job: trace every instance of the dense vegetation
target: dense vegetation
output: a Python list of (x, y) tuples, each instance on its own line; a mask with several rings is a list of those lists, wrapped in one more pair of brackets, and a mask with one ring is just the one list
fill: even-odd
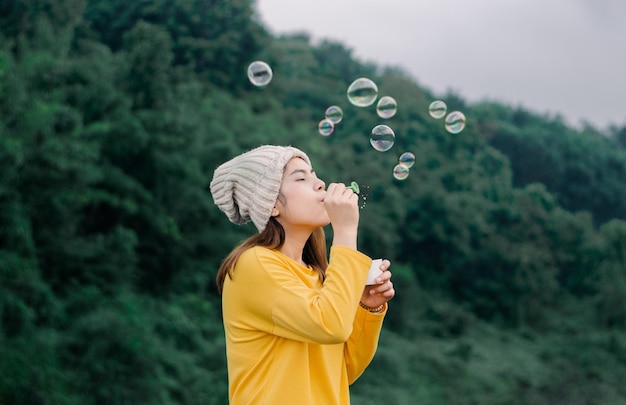
[[(378, 355), (352, 390), (354, 404), (618, 404), (626, 402), (626, 192), (626, 128), (569, 128), (561, 119), (495, 103), (468, 104), (455, 94), (434, 95), (399, 69), (362, 63), (344, 45), (328, 41), (313, 45), (306, 34), (273, 38), (255, 18), (252, 0), (6, 0), (0, 3), (0, 402), (4, 404), (225, 404), (227, 388), (220, 301), (213, 282), (219, 262), (238, 241), (255, 231), (251, 226), (234, 227), (214, 205), (207, 187), (215, 167), (228, 158), (263, 143), (291, 144), (308, 152), (319, 175), (328, 181), (359, 181), (366, 201), (362, 210), (359, 243), (366, 254), (391, 258), (397, 294), (387, 317)], [(369, 130), (380, 122), (372, 108), (351, 107), (344, 94), (348, 85), (359, 76), (374, 78), (381, 92), (398, 100), (399, 113), (387, 122), (396, 132), (396, 143), (389, 152), (376, 152), (369, 144)], [(427, 114), (428, 103), (439, 98), (468, 115), (467, 129), (453, 136)], [(246, 66), (256, 58), (268, 61), (276, 74), (268, 87), (256, 88), (247, 81)], [(344, 108), (344, 119), (329, 138), (317, 134), (317, 123), (331, 103)], [(393, 180), (391, 170), (404, 150), (418, 157), (406, 181)]]

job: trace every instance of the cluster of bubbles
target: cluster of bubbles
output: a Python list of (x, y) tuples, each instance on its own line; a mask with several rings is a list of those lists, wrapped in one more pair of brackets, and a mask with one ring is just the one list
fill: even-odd
[[(352, 81), (347, 90), (347, 97), (349, 102), (356, 107), (368, 107), (373, 105), (378, 98), (378, 88), (375, 82), (368, 78), (362, 77)], [(448, 113), (446, 103), (441, 100), (435, 100), (429, 104), (428, 114), (435, 119), (444, 119), (444, 129), (451, 134), (459, 134), (466, 126), (466, 117), (461, 111), (453, 111)], [(387, 125), (380, 124), (371, 129), (370, 144), (376, 151), (385, 152), (391, 149), (395, 142), (395, 134), (392, 128)], [(261, 87), (268, 85), (273, 77), (272, 68), (264, 61), (254, 61), (249, 66), (247, 71), (249, 80), (254, 86)], [(318, 132), (323, 136), (329, 136), (333, 134), (336, 125), (343, 120), (343, 110), (338, 105), (331, 105), (326, 110), (323, 118), (318, 122)], [(400, 157), (393, 171), (394, 179), (403, 180), (409, 176), (409, 169), (415, 164), (415, 155), (410, 152), (405, 152)], [(377, 116), (384, 120), (395, 116), (398, 106), (396, 100), (389, 96), (383, 96), (378, 101), (376, 108)]]
[(335, 126), (341, 122), (343, 118), (343, 112), (340, 106), (332, 105), (327, 108), (325, 112), (325, 116), (318, 124), (318, 129), (319, 133), (323, 136), (329, 136), (334, 132)]
[[(347, 90), (347, 97), (350, 103), (358, 107), (368, 107), (374, 104), (378, 96), (378, 87), (371, 79), (362, 77), (352, 82)], [(395, 139), (395, 133), (389, 126), (380, 124), (375, 126), (371, 131), (370, 140), (371, 146), (376, 150), (382, 152), (388, 151), (394, 145)], [(385, 96), (380, 98), (376, 106), (376, 112), (378, 116), (383, 119), (388, 119), (394, 116), (397, 111), (397, 102), (393, 97)]]
[(445, 116), (444, 122), (444, 126), (447, 131), (452, 134), (457, 134), (461, 132), (465, 127), (466, 121), (466, 117), (462, 112), (458, 111), (453, 111), (446, 115), (447, 111), (447, 106), (445, 102), (440, 100), (436, 100), (429, 104), (429, 114), (432, 118), (439, 119), (443, 118)]
[[(378, 87), (371, 79), (365, 78), (359, 78), (348, 87), (347, 96), (350, 103), (358, 107), (368, 107), (374, 104), (378, 96)], [(370, 140), (372, 147), (377, 150), (383, 152), (388, 150), (393, 146), (395, 138), (395, 134), (389, 126), (383, 125), (378, 125), (372, 129)], [(318, 124), (318, 130), (321, 135), (328, 136), (334, 132), (334, 127), (343, 119), (343, 112), (340, 107), (333, 105), (328, 107), (325, 113), (325, 117)], [(397, 111), (397, 102), (393, 97), (387, 96), (381, 97), (376, 105), (377, 115), (381, 118), (388, 119), (394, 116)]]
[(393, 175), (395, 179), (400, 180), (404, 180), (408, 177), (409, 173), (409, 169), (415, 164), (415, 155), (410, 152), (405, 152), (401, 154), (396, 165), (393, 170)]

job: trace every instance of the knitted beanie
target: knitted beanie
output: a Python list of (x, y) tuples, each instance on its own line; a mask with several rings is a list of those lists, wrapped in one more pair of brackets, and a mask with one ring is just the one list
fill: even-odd
[(307, 155), (298, 149), (290, 146), (283, 146), (263, 145), (240, 155), (220, 165), (214, 172), (210, 187), (214, 202), (227, 216), (232, 223), (243, 224), (251, 220), (260, 232), (264, 229), (268, 222), (278, 197), (285, 166), (291, 158), (296, 157), (303, 158), (310, 166), (310, 161)]

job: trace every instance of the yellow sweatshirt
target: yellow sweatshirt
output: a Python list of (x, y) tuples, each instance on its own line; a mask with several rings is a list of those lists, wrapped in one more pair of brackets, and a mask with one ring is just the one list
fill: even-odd
[(364, 287), (371, 259), (360, 252), (344, 246), (332, 246), (325, 280), (322, 284), (316, 271), (305, 267), (278, 251), (260, 247), (250, 248), (239, 257), (233, 272), (233, 279), (226, 278), (223, 290), (223, 316), (226, 338), (230, 405), (346, 405), (350, 403), (348, 387), (360, 376), (372, 359), (376, 351), (384, 314), (374, 314), (361, 308), (358, 304)]

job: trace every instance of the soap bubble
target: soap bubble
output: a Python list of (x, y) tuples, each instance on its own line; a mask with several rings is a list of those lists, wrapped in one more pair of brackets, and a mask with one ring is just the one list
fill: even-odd
[(409, 174), (409, 168), (401, 164), (399, 164), (394, 167), (393, 171), (393, 175), (395, 179), (399, 180), (403, 180), (407, 178)]
[(360, 209), (364, 209), (367, 204), (367, 200), (369, 193), (370, 186), (368, 185), (364, 185), (360, 186), (360, 200), (362, 204), (360, 205)]
[(325, 115), (326, 119), (330, 120), (333, 124), (337, 124), (342, 121), (343, 116), (343, 112), (341, 108), (337, 106), (333, 105), (333, 106), (328, 107), (325, 112)]
[(414, 165), (415, 161), (415, 156), (413, 153), (409, 152), (404, 152), (399, 158), (399, 164), (406, 167), (406, 168), (410, 168)]
[(334, 130), (334, 126), (333, 122), (328, 119), (322, 119), (318, 124), (318, 130), (320, 134), (324, 136), (328, 136), (332, 134)]
[(273, 73), (272, 70), (268, 64), (262, 61), (256, 61), (251, 63), (248, 67), (248, 77), (251, 83), (256, 86), (265, 86), (270, 83), (273, 77)]
[(432, 118), (439, 119), (443, 117), (446, 113), (447, 109), (447, 107), (446, 103), (440, 100), (437, 100), (430, 103), (429, 108), (429, 114)]
[(379, 101), (377, 105), (376, 109), (378, 116), (384, 119), (387, 119), (392, 117), (396, 114), (397, 110), (397, 103), (395, 99), (389, 96), (383, 96)]
[(374, 149), (381, 152), (384, 152), (388, 150), (393, 146), (395, 139), (395, 134), (393, 130), (389, 127), (385, 125), (378, 125), (372, 129), (370, 138), (370, 142)]
[(457, 134), (462, 131), (465, 127), (466, 121), (466, 117), (462, 112), (458, 111), (452, 111), (445, 119), (445, 127), (448, 132), (453, 134)]
[(347, 94), (348, 100), (354, 105), (358, 107), (368, 107), (374, 103), (378, 95), (378, 89), (375, 83), (371, 80), (367, 78), (358, 78), (348, 87)]

